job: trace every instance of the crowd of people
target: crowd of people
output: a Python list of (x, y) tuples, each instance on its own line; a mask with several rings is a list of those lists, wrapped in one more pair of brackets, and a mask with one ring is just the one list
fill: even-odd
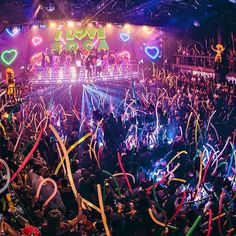
[(215, 78), (161, 70), (155, 72), (155, 77), (142, 79), (126, 85), (117, 98), (109, 99), (112, 86), (104, 89), (92, 104), (91, 113), (85, 114), (73, 94), (58, 97), (59, 90), (52, 96), (48, 96), (48, 90), (32, 93), (21, 106), (20, 111), (1, 109), (0, 147), (0, 158), (8, 164), (11, 177), (10, 184), (4, 189), (8, 178), (4, 164), (0, 166), (1, 183), (0, 202), (1, 215), (0, 235), (51, 235), (125, 235), (129, 236), (160, 235), (172, 235), (176, 236), (187, 235), (236, 235), (236, 213), (235, 206), (236, 202), (235, 127), (235, 85), (219, 82)]

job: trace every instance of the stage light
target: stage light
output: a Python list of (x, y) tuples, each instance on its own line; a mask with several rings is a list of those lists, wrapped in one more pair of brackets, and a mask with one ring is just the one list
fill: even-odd
[(153, 32), (154, 28), (155, 27), (142, 26), (143, 31), (144, 31), (149, 34), (151, 34)]
[(92, 23), (88, 23), (88, 27), (93, 27), (93, 24)]
[(2, 52), (1, 57), (2, 61), (7, 65), (11, 65), (16, 59), (18, 55), (18, 51), (14, 49), (9, 49), (11, 50), (6, 50)]
[(72, 28), (73, 26), (74, 28), (75, 23), (72, 21), (68, 21), (67, 24), (67, 26)]
[(8, 34), (9, 35), (12, 37), (16, 36), (20, 31), (20, 28), (16, 26), (12, 28), (6, 28), (6, 31)]
[(50, 28), (56, 28), (57, 27), (57, 23), (53, 22), (50, 22), (49, 25)]
[(126, 23), (124, 26), (124, 29), (129, 30), (130, 30), (131, 26), (131, 25)]
[(145, 53), (152, 59), (156, 59), (157, 58), (159, 54), (159, 50), (158, 47), (154, 46), (146, 46), (145, 49)]
[(38, 25), (34, 24), (32, 27), (33, 30), (38, 29)]
[(77, 77), (76, 68), (77, 67), (73, 66), (71, 68), (71, 80), (74, 81), (75, 81), (76, 77)]
[(201, 26), (200, 25), (200, 22), (196, 20), (194, 22), (194, 26), (197, 27)]
[(107, 23), (106, 26), (106, 27), (111, 28), (112, 26), (112, 24), (111, 23)]
[(34, 46), (38, 46), (40, 43), (41, 45), (42, 39), (43, 38), (36, 36), (32, 38), (32, 42)]

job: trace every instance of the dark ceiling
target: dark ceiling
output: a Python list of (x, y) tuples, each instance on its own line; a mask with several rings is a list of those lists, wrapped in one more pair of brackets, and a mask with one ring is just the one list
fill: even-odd
[[(122, 23), (130, 23), (142, 25), (152, 25), (181, 30), (188, 28), (194, 28), (201, 27), (208, 31), (214, 29), (218, 26), (225, 28), (230, 31), (236, 31), (236, 0), (0, 0), (0, 22), (2, 26), (26, 23), (37, 20), (42, 21), (54, 19), (72, 19), (89, 21), (96, 20), (103, 22)], [(39, 5), (43, 6), (35, 15), (34, 13)]]

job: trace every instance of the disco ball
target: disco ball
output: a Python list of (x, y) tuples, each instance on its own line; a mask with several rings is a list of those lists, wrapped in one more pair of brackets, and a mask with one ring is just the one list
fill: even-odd
[(55, 5), (51, 3), (50, 3), (44, 8), (49, 12), (53, 12), (55, 9)]

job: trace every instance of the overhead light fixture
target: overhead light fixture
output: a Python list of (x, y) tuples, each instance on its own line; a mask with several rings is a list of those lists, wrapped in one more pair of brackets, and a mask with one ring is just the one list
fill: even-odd
[(55, 11), (55, 7), (54, 3), (50, 2), (48, 2), (50, 3), (46, 5), (45, 8), (48, 12), (52, 12)]

